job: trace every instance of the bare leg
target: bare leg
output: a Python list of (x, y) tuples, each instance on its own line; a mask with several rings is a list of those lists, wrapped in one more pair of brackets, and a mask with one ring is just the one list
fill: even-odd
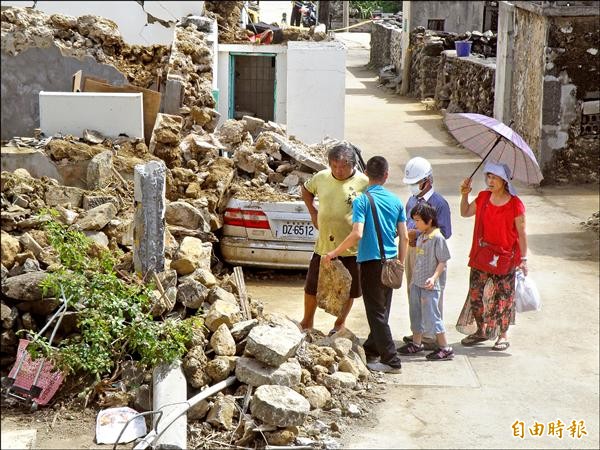
[(412, 336), (413, 342), (416, 346), (420, 346), (422, 342), (422, 337), (423, 337), (422, 333), (414, 333), (413, 331), (413, 338)]
[(307, 329), (313, 328), (314, 322), (314, 318), (317, 306), (316, 295), (313, 295), (305, 293), (304, 296), (304, 316), (300, 324), (302, 330)]
[(444, 332), (442, 333), (440, 333), (436, 334), (436, 337), (437, 343), (440, 348), (444, 348), (448, 347), (448, 345), (446, 337)]
[(345, 321), (353, 305), (353, 303), (354, 299), (350, 298), (346, 303), (344, 307), (338, 316), (335, 322), (334, 327), (335, 330), (342, 330), (345, 326)]

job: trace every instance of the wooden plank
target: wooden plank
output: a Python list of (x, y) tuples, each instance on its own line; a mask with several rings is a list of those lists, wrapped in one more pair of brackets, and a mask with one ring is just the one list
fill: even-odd
[(242, 268), (239, 266), (234, 267), (234, 281), (238, 288), (242, 312), (246, 320), (251, 320), (251, 314), (247, 298), (247, 295)]

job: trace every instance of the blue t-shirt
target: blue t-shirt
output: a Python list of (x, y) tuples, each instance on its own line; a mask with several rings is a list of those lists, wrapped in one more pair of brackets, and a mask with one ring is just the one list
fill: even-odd
[[(398, 197), (380, 185), (369, 186), (365, 191), (370, 193), (377, 207), (377, 212), (382, 234), (382, 239), (386, 258), (391, 258), (396, 257), (398, 252), (396, 241), (398, 223), (405, 222), (406, 218), (403, 204)], [(359, 242), (357, 260), (359, 262), (363, 262), (371, 260), (381, 259), (381, 256), (374, 222), (368, 197), (364, 193), (353, 200), (353, 210), (352, 223), (364, 223), (363, 236)]]

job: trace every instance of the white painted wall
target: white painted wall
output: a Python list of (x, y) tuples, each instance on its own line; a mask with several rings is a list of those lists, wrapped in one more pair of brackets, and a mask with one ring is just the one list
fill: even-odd
[(41, 91), (39, 95), (40, 127), (45, 136), (51, 136), (59, 133), (82, 137), (84, 129), (92, 129), (101, 133), (105, 136), (114, 138), (123, 132), (130, 137), (144, 138), (142, 94), (138, 93), (48, 92)]
[(218, 78), (219, 100), (217, 109), (221, 116), (219, 125), (228, 119), (229, 95), (230, 53), (244, 53), (249, 55), (259, 53), (272, 53), (276, 54), (275, 69), (276, 84), (275, 89), (275, 122), (285, 124), (287, 120), (287, 47), (282, 45), (258, 45), (224, 44), (220, 44), (218, 54), (218, 65), (217, 72)]
[(322, 42), (299, 41), (297, 42), (288, 42), (288, 71), (287, 84), (288, 88), (287, 103), (287, 128), (288, 134), (296, 136), (306, 143), (310, 144), (318, 142), (327, 136), (339, 139), (344, 139), (345, 93), (345, 74), (346, 46), (340, 41)]
[(221, 116), (219, 124), (227, 120), (229, 112), (229, 87), (230, 53), (276, 53), (276, 95), (275, 122), (287, 125), (288, 134), (294, 135), (308, 144), (319, 142), (327, 136), (340, 139), (344, 138), (345, 92), (345, 72), (346, 46), (339, 41), (327, 42), (295, 42), (289, 41), (287, 46), (279, 45), (259, 46), (255, 45), (219, 44), (218, 61), (218, 78), (219, 100), (217, 109)]
[[(204, 11), (204, 1), (144, 1), (144, 9), (137, 1), (128, 0), (126, 1), (38, 1), (35, 8), (47, 14), (55, 13), (78, 17), (84, 15), (97, 15), (111, 20), (116, 23), (123, 38), (127, 43), (145, 45), (159, 44), (168, 45), (172, 42), (174, 25), (177, 20), (190, 14), (203, 15)], [(2, 1), (0, 5), (5, 6), (33, 7), (33, 1)], [(158, 23), (148, 24), (146, 12), (159, 19), (173, 22), (169, 28)]]

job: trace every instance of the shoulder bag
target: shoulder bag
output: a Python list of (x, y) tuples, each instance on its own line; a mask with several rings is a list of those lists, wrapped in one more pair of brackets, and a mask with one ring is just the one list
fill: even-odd
[(380, 250), (382, 264), (381, 283), (385, 286), (393, 289), (397, 289), (401, 287), (404, 273), (404, 264), (396, 258), (387, 259), (385, 255), (381, 233), (380, 225), (377, 214), (377, 209), (374, 200), (369, 192), (365, 192), (365, 194), (368, 198), (370, 203)]
[(481, 215), (477, 227), (477, 236), (476, 243), (477, 247), (473, 256), (472, 261), (476, 268), (492, 274), (501, 275), (506, 275), (515, 267), (514, 260), (514, 246), (512, 251), (507, 251), (495, 245), (487, 243), (483, 239), (483, 219), (486, 207), (489, 199), (483, 204)]

